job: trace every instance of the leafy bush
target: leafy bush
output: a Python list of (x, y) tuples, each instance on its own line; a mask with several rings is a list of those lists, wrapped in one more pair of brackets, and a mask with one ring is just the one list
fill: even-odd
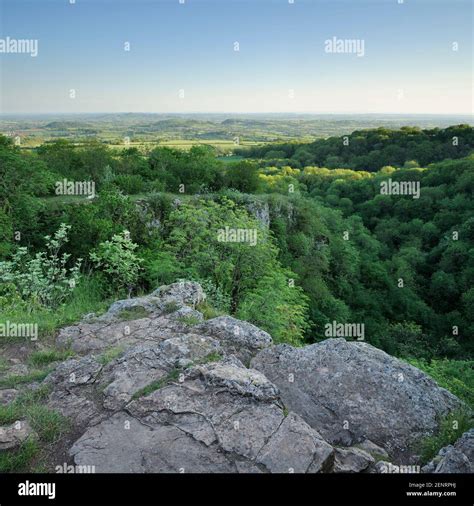
[(276, 272), (264, 276), (259, 282), (256, 288), (245, 297), (237, 313), (238, 317), (251, 322), (270, 333), (276, 343), (284, 342), (296, 345), (302, 345), (304, 340), (304, 333), (308, 327), (307, 319), (308, 307), (307, 303), (308, 299), (300, 287), (289, 285), (289, 279), (295, 276), (290, 272)]
[(111, 241), (106, 241), (100, 244), (95, 252), (91, 252), (90, 257), (95, 266), (104, 274), (110, 287), (117, 292), (126, 290), (129, 297), (137, 284), (141, 267), (142, 260), (134, 253), (138, 245), (132, 242), (128, 231), (125, 231), (121, 234), (114, 235)]
[(62, 223), (60, 227), (53, 236), (45, 236), (47, 251), (40, 252), (31, 258), (26, 247), (21, 247), (14, 253), (11, 261), (0, 262), (0, 278), (5, 290), (8, 285), (13, 286), (23, 300), (49, 308), (56, 308), (72, 293), (80, 277), (81, 258), (71, 267), (66, 267), (70, 256), (67, 252), (60, 255), (60, 250), (68, 240), (68, 232), (71, 227)]

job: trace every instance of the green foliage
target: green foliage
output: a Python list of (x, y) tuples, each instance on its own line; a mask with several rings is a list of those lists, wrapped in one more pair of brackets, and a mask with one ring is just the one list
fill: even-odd
[[(306, 165), (315, 165), (333, 168), (339, 167), (361, 170), (375, 171), (389, 165), (397, 167), (413, 168), (448, 158), (460, 158), (468, 155), (474, 146), (474, 129), (468, 125), (457, 125), (442, 130), (437, 128), (422, 130), (416, 127), (403, 127), (398, 130), (393, 130), (383, 127), (365, 130), (355, 130), (348, 136), (320, 139), (308, 144), (272, 144), (237, 150), (239, 154), (256, 158), (275, 159), (285, 159), (291, 166), (296, 167), (302, 162)], [(453, 145), (452, 138), (456, 136), (459, 140), (458, 145)], [(349, 142), (344, 142), (346, 137)]]
[(116, 347), (112, 347), (108, 349), (99, 356), (97, 360), (103, 365), (105, 365), (111, 362), (123, 354), (124, 350), (124, 348), (120, 346)]
[[(474, 305), (472, 246), (474, 239), (473, 197), (474, 187), (473, 129), (465, 124), (443, 129), (423, 130), (409, 126), (396, 131), (385, 128), (352, 132), (346, 144), (338, 136), (307, 143), (260, 145), (246, 153), (261, 160), (218, 161), (212, 148), (199, 146), (186, 151), (160, 147), (148, 151), (132, 148), (114, 151), (97, 142), (73, 143), (62, 141), (47, 143), (31, 153), (13, 146), (12, 141), (0, 136), (0, 255), (4, 272), (24, 275), (0, 286), (0, 321), (37, 322), (42, 336), (52, 335), (57, 327), (79, 319), (84, 313), (103, 310), (113, 292), (149, 291), (182, 278), (201, 281), (209, 299), (199, 307), (206, 319), (226, 312), (250, 319), (272, 333), (276, 340), (296, 342), (321, 340), (326, 322), (364, 322), (367, 341), (395, 355), (414, 358), (432, 364), (434, 358), (471, 359), (473, 351)], [(43, 236), (54, 237), (60, 227), (67, 227), (67, 238), (60, 248), (68, 255), (68, 270), (84, 257), (84, 275), (77, 287), (63, 294), (67, 285), (56, 278), (44, 295), (46, 275)], [(94, 180), (100, 192), (94, 200), (51, 197), (55, 181), (64, 177), (73, 180)], [(420, 182), (420, 197), (381, 195), (380, 184), (390, 178), (396, 182)], [(218, 241), (219, 231), (227, 228), (257, 231), (257, 243)], [(122, 235), (128, 229), (133, 237), (133, 249), (110, 237)], [(26, 283), (26, 264), (33, 268), (38, 284)], [(253, 217), (269, 212), (270, 230)], [(131, 198), (125, 193), (156, 192)], [(298, 279), (298, 287), (288, 287), (288, 279)], [(246, 121), (231, 122), (235, 126), (246, 127)], [(396, 284), (403, 278), (403, 289)], [(455, 135), (459, 145), (451, 144)]]
[(470, 360), (462, 360), (434, 359), (430, 361), (419, 359), (411, 358), (406, 360), (412, 365), (422, 370), (434, 379), (440, 386), (445, 388), (462, 400), (469, 406), (474, 409), (474, 361)]
[(25, 375), (13, 375), (0, 378), (0, 388), (14, 388), (20, 385), (25, 384), (31, 383), (37, 381), (41, 381), (46, 378), (51, 371), (51, 368), (46, 368), (48, 369), (34, 370)]
[(63, 302), (73, 291), (79, 279), (80, 259), (71, 267), (66, 267), (70, 257), (68, 253), (59, 254), (61, 249), (68, 239), (67, 234), (70, 227), (63, 223), (53, 237), (46, 235), (46, 251), (37, 253), (33, 258), (29, 257), (27, 248), (21, 247), (14, 253), (11, 261), (0, 262), (0, 278), (4, 288), (10, 284), (14, 287), (23, 300), (33, 305), (37, 304), (49, 308), (55, 308)]
[(209, 363), (216, 362), (222, 359), (222, 357), (219, 353), (215, 352), (212, 352), (204, 357), (203, 359), (199, 360), (199, 364), (201, 365)]
[(142, 260), (134, 253), (138, 245), (132, 242), (128, 231), (124, 231), (122, 234), (113, 236), (111, 241), (106, 241), (100, 244), (96, 251), (91, 253), (90, 257), (96, 268), (100, 269), (100, 272), (104, 274), (110, 287), (118, 293), (126, 290), (129, 297), (137, 284), (139, 277)]
[[(191, 279), (204, 280), (205, 287), (210, 288), (210, 304), (218, 309), (226, 309), (238, 315), (246, 315), (252, 322), (260, 313), (259, 320), (265, 330), (271, 330), (275, 333), (274, 337), (283, 341), (300, 342), (307, 327), (306, 320), (306, 304), (302, 291), (296, 287), (288, 288), (288, 277), (295, 277), (282, 268), (277, 259), (278, 252), (269, 231), (243, 209), (225, 197), (221, 197), (220, 201), (200, 200), (181, 204), (176, 210), (172, 211), (165, 225), (167, 233), (163, 239), (165, 251), (173, 255), (176, 265), (181, 267), (182, 278), (186, 273)], [(231, 229), (254, 233), (255, 242), (224, 240), (223, 231)], [(262, 309), (257, 307), (261, 297), (265, 298), (265, 293), (268, 299), (277, 305), (272, 308), (270, 304), (264, 305), (267, 309), (262, 314)], [(271, 318), (270, 311), (279, 311), (279, 317)]]
[(241, 319), (250, 321), (271, 334), (275, 342), (280, 343), (284, 342), (295, 345), (303, 345), (304, 333), (308, 328), (307, 318), (308, 308), (308, 298), (300, 287), (289, 285), (290, 280), (294, 276), (291, 272), (277, 271), (268, 274), (261, 278), (256, 287), (247, 294), (238, 310), (237, 315)]
[(145, 187), (145, 183), (143, 179), (140, 175), (129, 174), (117, 175), (113, 180), (113, 184), (120, 190), (126, 194), (131, 195), (141, 193)]
[(427, 336), (423, 335), (421, 326), (411, 322), (402, 322), (389, 325), (383, 337), (381, 342), (384, 348), (389, 354), (402, 357), (432, 358), (434, 350), (430, 348)]
[(181, 307), (174, 301), (169, 301), (171, 302), (167, 302), (164, 307), (164, 313), (166, 314), (170, 314), (178, 310)]
[(131, 320), (143, 318), (148, 317), (149, 313), (144, 307), (140, 306), (135, 306), (123, 310), (118, 314), (118, 318), (122, 320)]
[(227, 188), (231, 188), (246, 193), (254, 193), (258, 190), (259, 184), (258, 165), (247, 161), (242, 161), (235, 163), (229, 163), (226, 168), (224, 179), (224, 183)]
[(34, 352), (28, 357), (28, 363), (34, 367), (40, 368), (45, 366), (53, 362), (58, 361), (63, 361), (73, 356), (75, 354), (69, 350), (62, 350), (50, 349), (48, 350), (42, 350)]
[(439, 427), (437, 431), (434, 435), (426, 437), (420, 442), (420, 458), (423, 463), (427, 463), (436, 456), (439, 450), (444, 447), (455, 443), (461, 437), (463, 433), (469, 430), (473, 425), (472, 415), (467, 411), (457, 411), (451, 413), (439, 421)]
[(31, 462), (39, 452), (39, 445), (34, 439), (30, 438), (21, 444), (19, 449), (15, 451), (6, 451), (0, 453), (0, 473), (25, 472), (28, 468)]
[(24, 472), (29, 470), (32, 461), (40, 451), (43, 445), (56, 442), (61, 435), (69, 429), (69, 422), (59, 413), (46, 407), (44, 401), (50, 391), (47, 386), (41, 386), (35, 390), (27, 390), (18, 396), (16, 400), (8, 405), (0, 407), (0, 425), (10, 424), (20, 420), (26, 419), (36, 434), (37, 438), (30, 437), (22, 443), (19, 449), (12, 451), (0, 452), (0, 472)]
[(202, 321), (197, 317), (193, 315), (187, 315), (189, 316), (184, 316), (177, 318), (177, 321), (187, 326), (193, 326), (198, 324)]
[(49, 443), (55, 442), (69, 427), (69, 423), (66, 418), (56, 411), (48, 409), (46, 406), (39, 404), (33, 404), (25, 408), (25, 415), (33, 429), (42, 441)]
[[(0, 322), (7, 321), (18, 324), (28, 322), (33, 322), (38, 324), (38, 333), (40, 338), (47, 338), (53, 336), (59, 327), (77, 322), (84, 315), (93, 312), (99, 313), (105, 311), (113, 300), (106, 298), (99, 281), (95, 276), (84, 276), (64, 304), (52, 311), (41, 306), (33, 306), (23, 303), (21, 299), (8, 298), (8, 304), (2, 304), (0, 311)], [(1, 337), (2, 341), (24, 339), (13, 337)]]

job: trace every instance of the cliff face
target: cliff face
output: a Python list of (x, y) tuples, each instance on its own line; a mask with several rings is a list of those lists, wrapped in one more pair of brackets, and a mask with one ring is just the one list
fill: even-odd
[(198, 283), (182, 282), (160, 288), (148, 296), (115, 302), (106, 314), (97, 318), (90, 316), (79, 324), (63, 329), (57, 339), (59, 346), (72, 348), (78, 357), (59, 363), (44, 381), (51, 388), (46, 404), (71, 419), (72, 429), (65, 453), (70, 464), (95, 466), (96, 472), (299, 472), (385, 472), (381, 460), (406, 465), (416, 464), (415, 445), (419, 438), (435, 430), (438, 417), (460, 406), (460, 401), (420, 371), (367, 344), (335, 339), (297, 349), (286, 345), (274, 346), (270, 335), (248, 323), (224, 316), (205, 321), (196, 306), (206, 298)]

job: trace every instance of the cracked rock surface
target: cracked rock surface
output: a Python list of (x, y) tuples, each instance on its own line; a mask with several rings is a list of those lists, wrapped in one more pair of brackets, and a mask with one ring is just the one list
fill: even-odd
[[(249, 323), (225, 315), (205, 322), (198, 306), (206, 297), (198, 283), (180, 282), (157, 289), (151, 295), (115, 302), (103, 316), (90, 315), (78, 324), (62, 329), (57, 338), (58, 345), (74, 350), (76, 356), (58, 364), (43, 382), (50, 388), (46, 404), (69, 418), (72, 428), (66, 451), (71, 464), (94, 466), (97, 472), (160, 472), (273, 473), (374, 472), (376, 460), (410, 455), (411, 445), (416, 438), (435, 429), (437, 416), (459, 406), (459, 401), (420, 371), (366, 344), (335, 339), (302, 348), (284, 345), (274, 346), (270, 335)], [(13, 396), (16, 392), (3, 392), (2, 399)], [(462, 453), (472, 463), (472, 452)]]
[(250, 365), (261, 372), (279, 388), (281, 398), (287, 408), (297, 413), (330, 443), (342, 446), (353, 446), (367, 439), (379, 446), (396, 462), (409, 463), (413, 455), (414, 444), (421, 438), (434, 432), (438, 425), (438, 418), (462, 406), (461, 402), (420, 370), (368, 344), (360, 342), (349, 342), (340, 337), (300, 348), (283, 345), (269, 347), (260, 351)]

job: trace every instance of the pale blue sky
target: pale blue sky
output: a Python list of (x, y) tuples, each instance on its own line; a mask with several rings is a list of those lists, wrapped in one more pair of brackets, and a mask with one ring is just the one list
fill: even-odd
[[(0, 38), (38, 39), (38, 56), (34, 58), (27, 54), (0, 54), (1, 113), (72, 112), (317, 112), (472, 113), (472, 0), (406, 0), (400, 5), (397, 0), (295, 0), (293, 5), (287, 0), (187, 0), (181, 5), (178, 0), (78, 0), (72, 5), (66, 0), (0, 0)], [(325, 40), (333, 38), (364, 40), (365, 55), (325, 53)], [(70, 89), (76, 89), (76, 99), (69, 98)], [(124, 51), (124, 42), (130, 42), (130, 52)], [(452, 50), (454, 41), (459, 44), (458, 52)], [(234, 42), (239, 42), (240, 51), (234, 51)]]

